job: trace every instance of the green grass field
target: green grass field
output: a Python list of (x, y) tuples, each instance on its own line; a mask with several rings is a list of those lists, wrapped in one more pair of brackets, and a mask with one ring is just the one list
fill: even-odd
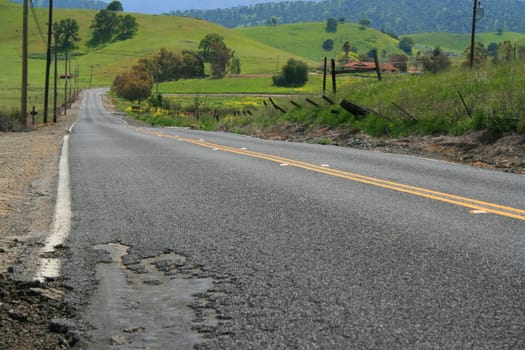
[[(109, 44), (101, 48), (91, 49), (85, 46), (90, 37), (89, 27), (97, 11), (71, 9), (60, 9), (55, 11), (55, 22), (65, 18), (74, 18), (79, 24), (81, 41), (76, 56), (72, 61), (72, 68), (78, 67), (80, 72), (79, 79), (80, 88), (89, 88), (91, 71), (93, 72), (92, 86), (107, 86), (111, 84), (115, 76), (131, 68), (138, 59), (151, 56), (162, 48), (177, 51), (184, 49), (198, 50), (199, 41), (207, 34), (216, 32), (223, 36), (227, 45), (234, 50), (241, 61), (242, 73), (248, 74), (267, 73), (274, 73), (280, 63), (284, 64), (290, 57), (303, 58), (254, 40), (239, 33), (205, 21), (189, 18), (135, 14), (139, 25), (139, 32), (133, 39)], [(2, 39), (2, 50), (0, 50), (0, 60), (2, 64), (0, 79), (0, 109), (8, 111), (19, 107), (21, 76), (21, 57), (22, 7), (6, 0), (0, 0), (0, 35)], [(45, 59), (29, 59), (29, 103), (42, 104), (45, 66)], [(41, 38), (32, 12), (30, 16), (30, 33), (29, 52), (31, 57), (45, 57), (46, 47), (45, 39)], [(46, 31), (47, 13), (46, 9), (35, 9), (34, 13), (45, 35)], [(313, 66), (317, 62), (309, 61)], [(62, 63), (59, 72), (63, 71)]]
[[(300, 23), (298, 24), (289, 24), (273, 26), (266, 26), (239, 28), (236, 31), (254, 39), (275, 47), (309, 59), (320, 63), (324, 57), (334, 58), (343, 50), (342, 47), (345, 41), (349, 41), (351, 45), (356, 47), (359, 53), (366, 54), (370, 49), (377, 48), (380, 53), (384, 50), (389, 54), (394, 53), (401, 53), (397, 40), (376, 30), (371, 28), (361, 29), (359, 25), (352, 23), (339, 24), (336, 33), (326, 33), (326, 23)], [(322, 46), (323, 42), (328, 39), (334, 40), (334, 49), (330, 51), (325, 51)]]
[[(435, 47), (439, 46), (446, 51), (462, 54), (470, 45), (471, 35), (469, 34), (434, 33), (419, 33), (421, 34), (406, 35), (413, 39), (416, 45), (416, 49), (423, 50), (430, 50)], [(508, 40), (514, 43), (525, 42), (525, 34), (512, 32), (503, 32), (503, 35), (497, 35), (497, 33), (476, 33), (476, 41), (484, 43), (486, 48), (491, 43), (499, 43)]]

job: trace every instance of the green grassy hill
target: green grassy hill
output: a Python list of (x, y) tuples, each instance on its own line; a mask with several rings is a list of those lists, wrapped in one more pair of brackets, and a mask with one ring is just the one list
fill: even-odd
[[(351, 45), (356, 47), (359, 53), (366, 53), (373, 48), (377, 48), (380, 53), (384, 50), (388, 53), (401, 53), (398, 47), (398, 40), (391, 37), (372, 28), (360, 29), (359, 25), (351, 23), (338, 24), (337, 33), (330, 33), (326, 32), (326, 23), (307, 23), (239, 28), (236, 31), (261, 42), (279, 49), (319, 62), (325, 57), (333, 58), (342, 51), (342, 47), (345, 41), (349, 41)], [(331, 38), (334, 42), (334, 49), (330, 51), (325, 51), (322, 46), (324, 41)]]
[[(218, 33), (223, 36), (228, 47), (234, 50), (241, 61), (242, 74), (274, 73), (278, 62), (284, 63), (288, 58), (298, 56), (252, 39), (238, 32), (201, 20), (183, 17), (157, 16), (134, 14), (139, 24), (139, 31), (133, 39), (109, 44), (102, 48), (92, 49), (85, 47), (90, 37), (90, 25), (97, 11), (73, 9), (60, 9), (55, 11), (54, 23), (68, 17), (75, 19), (80, 27), (81, 42), (72, 63), (73, 69), (78, 65), (80, 72), (80, 87), (85, 88), (89, 86), (91, 67), (93, 67), (93, 86), (109, 86), (116, 75), (132, 67), (139, 58), (151, 56), (163, 47), (176, 52), (183, 49), (198, 50), (199, 41), (208, 33)], [(21, 69), (22, 7), (7, 0), (0, 0), (0, 37), (2, 37), (2, 50), (0, 50), (0, 60), (2, 64), (0, 79), (0, 109), (9, 110), (17, 107), (20, 94)], [(46, 32), (47, 14), (46, 9), (36, 9), (30, 13), (30, 38), (29, 51), (31, 58), (40, 57), (40, 59), (30, 59), (29, 66), (29, 104), (41, 104), (44, 83), (46, 40), (41, 38), (33, 13), (35, 14), (45, 36)], [(309, 64), (317, 64), (311, 60)]]
[[(416, 49), (422, 50), (431, 49), (437, 46), (439, 46), (447, 51), (459, 53), (463, 53), (465, 49), (470, 46), (471, 34), (432, 33), (419, 33), (421, 34), (406, 35), (413, 39), (416, 45)], [(512, 32), (505, 32), (501, 35), (497, 35), (497, 33), (480, 33), (476, 34), (476, 41), (484, 43), (486, 48), (491, 42), (498, 43), (508, 40), (514, 43), (521, 43), (525, 42), (525, 34)]]

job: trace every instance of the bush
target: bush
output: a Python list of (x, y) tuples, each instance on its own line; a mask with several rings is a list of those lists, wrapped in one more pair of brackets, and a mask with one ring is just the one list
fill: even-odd
[(427, 55), (421, 58), (425, 71), (433, 73), (437, 73), (446, 69), (450, 68), (451, 64), (448, 55), (445, 54), (439, 46), (433, 50), (431, 54), (427, 56)]
[(334, 41), (332, 39), (328, 39), (324, 41), (322, 46), (325, 51), (331, 51), (333, 49), (334, 45)]
[(0, 131), (20, 131), (24, 129), (24, 127), (20, 120), (20, 113), (11, 113), (9, 114), (4, 112), (0, 112)]
[(273, 84), (277, 86), (304, 86), (308, 80), (308, 67), (305, 62), (293, 59), (289, 59), (287, 65), (284, 66), (281, 73), (278, 75), (273, 76)]

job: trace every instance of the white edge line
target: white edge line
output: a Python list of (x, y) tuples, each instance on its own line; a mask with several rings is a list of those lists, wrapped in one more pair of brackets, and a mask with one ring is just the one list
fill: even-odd
[[(71, 221), (71, 194), (70, 190), (69, 157), (69, 135), (65, 135), (63, 140), (62, 149), (59, 165), (59, 172), (55, 212), (50, 234), (46, 242), (45, 246), (41, 249), (40, 253), (48, 253), (54, 251), (54, 247), (64, 243), (70, 231)], [(58, 277), (60, 273), (61, 264), (59, 259), (40, 258), (40, 267), (34, 278), (43, 281), (47, 277)], [(72, 130), (73, 126), (68, 130)]]

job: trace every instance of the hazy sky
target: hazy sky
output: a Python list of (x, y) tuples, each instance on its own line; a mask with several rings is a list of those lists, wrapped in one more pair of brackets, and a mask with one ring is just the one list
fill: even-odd
[[(171, 11), (191, 9), (204, 9), (227, 8), (235, 6), (255, 4), (258, 3), (286, 1), (284, 0), (216, 0), (212, 1), (208, 0), (201, 1), (189, 0), (120, 0), (126, 12), (138, 12), (152, 14), (158, 14)], [(110, 0), (105, 0), (106, 2), (110, 2)]]

